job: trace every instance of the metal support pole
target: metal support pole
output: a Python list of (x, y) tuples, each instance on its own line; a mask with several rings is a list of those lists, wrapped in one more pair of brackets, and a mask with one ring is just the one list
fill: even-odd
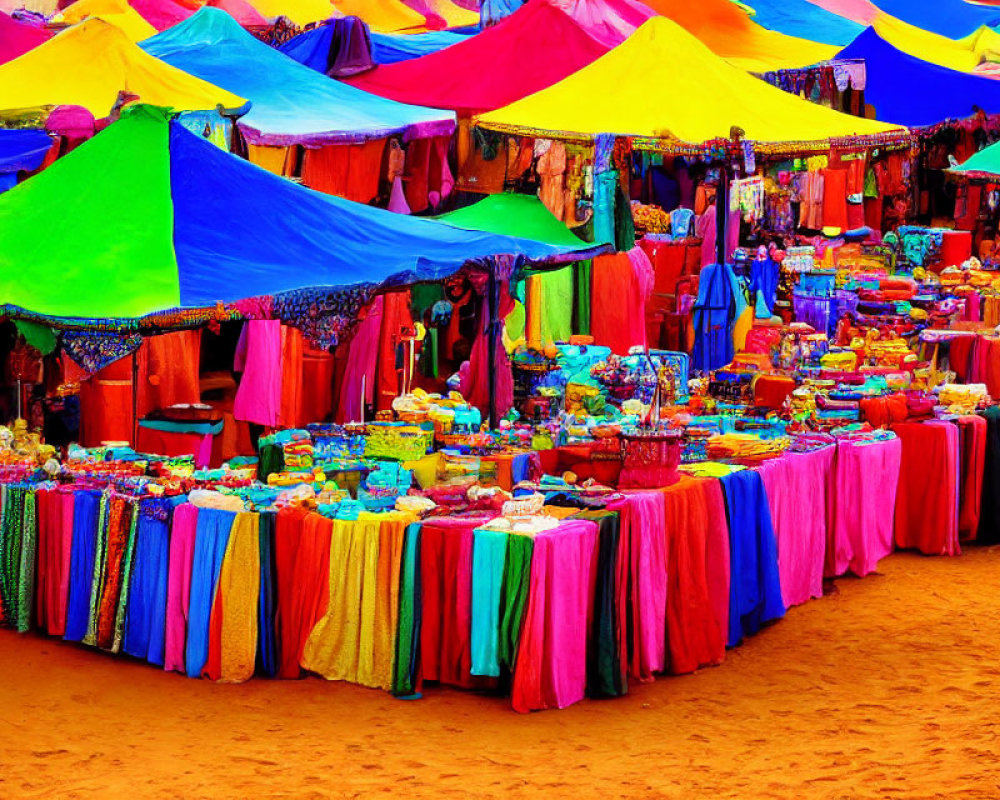
[(498, 318), (499, 306), (499, 285), (496, 275), (496, 266), (491, 261), (487, 289), (487, 333), (489, 353), (489, 368), (488, 372), (489, 386), (489, 425), (491, 429), (496, 429), (498, 422), (496, 399), (497, 375), (496, 353), (499, 333), (499, 322)]

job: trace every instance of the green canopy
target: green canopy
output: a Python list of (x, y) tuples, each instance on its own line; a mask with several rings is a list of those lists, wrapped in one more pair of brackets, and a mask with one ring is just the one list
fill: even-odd
[(951, 175), (976, 179), (1000, 179), (1000, 141), (983, 149), (958, 166), (947, 170)]
[(522, 237), (558, 246), (579, 246), (581, 241), (533, 195), (504, 193), (491, 195), (470, 206), (439, 216), (439, 220), (453, 226), (470, 230)]
[[(437, 217), (442, 222), (468, 230), (529, 238), (555, 246), (566, 247), (579, 247), (581, 240), (557, 218), (534, 195), (512, 194), (494, 194), (472, 205)], [(544, 273), (541, 277), (541, 336), (544, 343), (566, 341), (573, 332), (572, 328), (574, 304), (574, 270), (571, 266)], [(508, 337), (515, 340), (524, 336), (524, 307), (518, 307), (505, 320)], [(523, 282), (515, 293), (521, 302), (525, 301)], [(579, 316), (589, 318), (589, 305), (584, 302)], [(584, 297), (577, 297), (576, 301), (588, 301), (589, 293), (583, 286)]]

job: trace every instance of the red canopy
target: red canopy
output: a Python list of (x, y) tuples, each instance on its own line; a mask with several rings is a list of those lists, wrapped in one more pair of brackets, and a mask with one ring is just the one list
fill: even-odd
[(464, 116), (494, 110), (554, 84), (603, 55), (608, 49), (590, 36), (565, 13), (546, 0), (531, 0), (526, 5), (496, 25), (464, 41), (420, 58), (378, 67), (373, 71), (348, 79), (348, 83), (375, 94), (401, 102), (452, 110)]
[(5, 63), (14, 59), (46, 41), (52, 35), (47, 31), (41, 28), (19, 22), (3, 12), (0, 12), (0, 64)]

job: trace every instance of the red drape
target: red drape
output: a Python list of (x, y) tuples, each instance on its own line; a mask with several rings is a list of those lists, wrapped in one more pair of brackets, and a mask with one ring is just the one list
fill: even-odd
[(364, 204), (370, 204), (378, 195), (386, 139), (378, 139), (355, 145), (333, 145), (315, 149), (305, 149), (302, 167), (302, 180), (305, 185), (319, 191)]

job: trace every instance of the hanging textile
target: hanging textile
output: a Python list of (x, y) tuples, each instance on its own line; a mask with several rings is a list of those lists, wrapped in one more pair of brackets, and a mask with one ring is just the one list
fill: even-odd
[(898, 548), (914, 548), (927, 555), (958, 555), (960, 551), (958, 531), (958, 479), (959, 465), (958, 428), (952, 423), (927, 422), (923, 423), (900, 423), (891, 427), (902, 443), (900, 473), (895, 508), (895, 543)]
[(169, 571), (166, 616), (166, 629), (164, 651), (164, 670), (185, 672), (185, 648), (188, 632), (189, 599), (191, 591), (192, 569), (199, 511), (193, 504), (185, 503), (175, 508), (169, 548)]
[(170, 526), (173, 502), (165, 498), (143, 499), (139, 505), (132, 573), (128, 592), (123, 643), (124, 653), (160, 666), (164, 664), (170, 552)]

